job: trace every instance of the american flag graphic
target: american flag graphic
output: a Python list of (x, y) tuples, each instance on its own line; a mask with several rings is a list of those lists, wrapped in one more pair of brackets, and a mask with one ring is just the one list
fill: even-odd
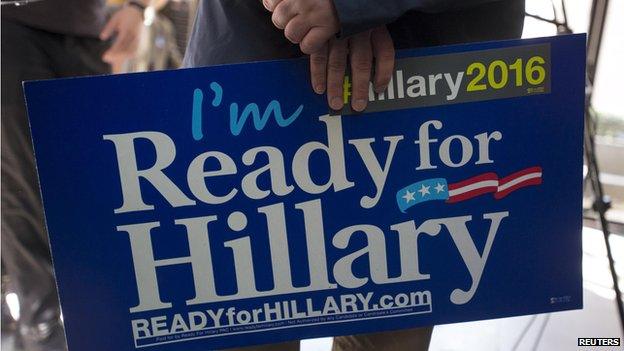
[(484, 194), (493, 193), (493, 197), (498, 200), (521, 188), (529, 186), (538, 185), (542, 184), (542, 168), (538, 166), (527, 168), (511, 174), (505, 177), (501, 178), (495, 173), (491, 172), (481, 174), (459, 182), (449, 184), (445, 178), (433, 178), (414, 183), (398, 191), (396, 195), (396, 200), (399, 208), (402, 212), (415, 205), (423, 202), (435, 200), (444, 200), (448, 203), (455, 203), (467, 200)]

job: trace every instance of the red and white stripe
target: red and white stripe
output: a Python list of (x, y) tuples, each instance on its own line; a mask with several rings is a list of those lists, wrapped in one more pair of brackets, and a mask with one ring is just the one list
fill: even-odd
[(498, 188), (499, 183), (497, 174), (489, 172), (479, 175), (457, 183), (449, 184), (448, 187), (449, 197), (447, 201), (449, 203), (454, 203), (470, 199), (483, 194), (496, 192)]
[(499, 180), (499, 184), (497, 192), (494, 195), (495, 199), (499, 199), (503, 198), (515, 190), (525, 187), (535, 185), (540, 185), (542, 182), (542, 167), (531, 167), (512, 174)]
[(527, 186), (538, 185), (542, 183), (542, 171), (541, 167), (531, 167), (514, 173), (499, 180), (498, 175), (491, 172), (482, 174), (457, 183), (449, 184), (448, 189), (449, 197), (446, 203), (454, 203), (467, 200), (487, 193), (494, 193), (494, 199), (502, 199), (514, 191)]

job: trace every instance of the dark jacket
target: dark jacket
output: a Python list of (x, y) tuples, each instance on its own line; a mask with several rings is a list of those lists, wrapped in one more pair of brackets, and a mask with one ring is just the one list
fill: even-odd
[[(387, 24), (397, 49), (478, 41), (519, 38), (522, 32), (524, 16), (524, 0), (334, 0), (341, 24), (340, 36), (346, 36), (382, 25)], [(302, 55), (297, 45), (292, 44), (285, 39), (282, 31), (274, 27), (270, 19), (271, 14), (264, 9), (260, 0), (201, 0), (184, 62), (185, 67), (207, 66), (211, 65), (298, 57)]]
[(7, 20), (19, 24), (57, 34), (62, 34), (81, 37), (97, 38), (106, 23), (107, 15), (106, 0), (44, 0), (31, 2), (21, 6), (5, 5), (2, 6), (1, 16), (3, 21)]

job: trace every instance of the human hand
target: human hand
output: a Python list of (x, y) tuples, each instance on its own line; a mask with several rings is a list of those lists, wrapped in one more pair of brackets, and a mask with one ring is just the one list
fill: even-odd
[(321, 94), (327, 90), (328, 105), (334, 110), (340, 110), (344, 107), (343, 88), (344, 78), (348, 56), (351, 69), (352, 90), (351, 103), (353, 110), (360, 112), (366, 108), (368, 100), (369, 84), (374, 61), (375, 72), (373, 82), (374, 90), (378, 93), (385, 91), (390, 81), (394, 68), (394, 58), (395, 54), (393, 41), (385, 25), (371, 30), (360, 33), (342, 40), (334, 39), (324, 45), (322, 49), (310, 55), (310, 66), (312, 87), (316, 93)]
[(299, 45), (302, 52), (306, 54), (311, 54), (321, 49), (325, 43), (339, 31), (340, 27), (338, 16), (332, 0), (263, 0), (264, 7), (268, 10), (272, 12), (272, 21), (277, 28), (284, 30), (285, 37), (292, 42)]
[(110, 48), (102, 56), (103, 61), (110, 63), (118, 62), (130, 58), (134, 56), (138, 48), (143, 24), (143, 14), (141, 10), (135, 6), (131, 6), (125, 5), (114, 13), (101, 32), (99, 36), (101, 40), (109, 40), (115, 33), (116, 37)]

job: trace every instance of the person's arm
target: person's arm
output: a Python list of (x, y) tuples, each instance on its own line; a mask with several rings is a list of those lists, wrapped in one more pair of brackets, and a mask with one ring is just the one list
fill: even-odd
[(333, 0), (334, 5), (340, 24), (340, 28), (339, 37), (345, 37), (377, 27), (381, 25), (391, 23), (407, 12), (414, 10), (429, 13), (436, 13), (455, 10), (470, 7), (489, 2), (500, 1), (503, 0), (386, 0), (382, 1), (374, 0)]

